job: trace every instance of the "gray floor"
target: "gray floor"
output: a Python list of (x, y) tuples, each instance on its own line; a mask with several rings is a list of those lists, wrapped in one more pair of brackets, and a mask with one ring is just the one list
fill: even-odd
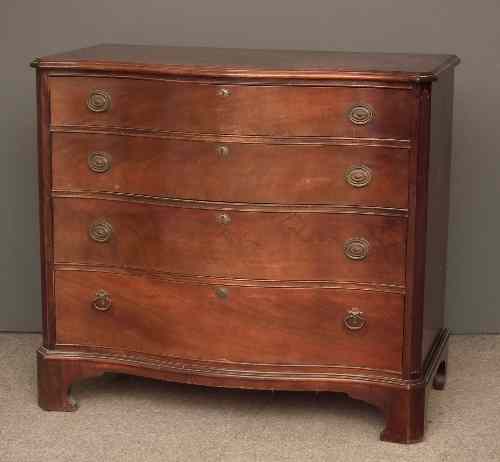
[(334, 394), (250, 392), (212, 389), (165, 383), (146, 379), (121, 376), (108, 376), (88, 381), (73, 388), (82, 407), (75, 413), (48, 413), (37, 408), (35, 388), (36, 383), (34, 353), (40, 342), (40, 335), (0, 334), (0, 462), (71, 462), (118, 461), (122, 462), (215, 461), (339, 461), (343, 462), (440, 461), (500, 461), (500, 336), (458, 336), (451, 339), (448, 385), (444, 392), (433, 391), (429, 399), (427, 436), (423, 443), (407, 446), (379, 442), (378, 436), (383, 424), (382, 415), (369, 405)]

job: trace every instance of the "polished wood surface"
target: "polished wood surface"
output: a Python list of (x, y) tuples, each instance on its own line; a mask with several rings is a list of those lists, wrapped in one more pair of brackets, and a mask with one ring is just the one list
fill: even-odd
[(431, 106), (433, 116), (431, 120), (429, 139), (428, 196), (426, 241), (425, 252), (426, 258), (424, 276), (424, 282), (425, 290), (420, 292), (424, 294), (422, 324), (422, 362), (426, 359), (440, 330), (444, 323), (444, 315), (446, 276), (450, 183), (451, 145), (453, 110), (454, 73), (449, 71), (442, 75), (441, 79), (433, 85), (432, 93)]
[[(229, 202), (296, 204), (327, 204), (406, 209), (408, 198), (408, 148), (379, 146), (295, 144), (275, 144), (178, 140), (126, 135), (75, 133), (54, 133), (52, 137), (53, 189), (59, 191), (107, 192), (130, 193), (177, 198)], [(355, 187), (346, 182), (346, 174), (360, 165), (371, 170), (371, 180), (365, 187)], [(92, 153), (105, 153), (110, 156), (110, 168), (107, 172), (97, 173), (89, 169), (88, 160)]]
[(378, 378), (363, 377), (361, 381), (359, 376), (351, 374), (316, 374), (310, 371), (299, 373), (274, 366), (271, 370), (263, 370), (247, 365), (240, 367), (233, 365), (225, 369), (219, 365), (212, 367), (207, 363), (186, 360), (160, 359), (150, 356), (110, 354), (104, 351), (87, 352), (82, 350), (49, 350), (43, 346), (38, 350), (38, 370), (39, 404), (41, 408), (51, 411), (75, 411), (78, 405), (68, 391), (74, 383), (109, 372), (142, 376), (163, 380), (207, 386), (225, 387), (264, 390), (326, 391), (343, 392), (355, 399), (363, 400), (379, 408), (385, 419), (385, 426), (380, 436), (382, 440), (407, 444), (421, 441), (426, 423), (425, 416), (426, 399), (431, 385), (438, 390), (442, 389), (443, 364), (447, 362), (447, 346), (448, 334), (443, 332), (433, 352), (433, 360), (428, 366), (420, 379), (411, 383), (410, 387), (402, 381), (395, 379), (385, 382)]
[[(423, 438), (428, 388), (443, 389), (446, 378), (448, 333), (443, 321), (453, 70), (458, 61), (455, 56), (294, 52), (148, 47), (100, 46), (36, 60), (38, 89), (40, 197), (44, 342), (38, 353), (39, 404), (43, 409), (72, 411), (76, 408), (68, 393), (73, 382), (107, 372), (126, 373), (193, 384), (256, 389), (338, 391), (381, 408), (386, 420), (382, 440), (413, 444)], [(94, 90), (108, 94), (87, 103)], [(106, 110), (98, 113), (107, 97)]]
[[(230, 208), (226, 210), (188, 208), (121, 200), (64, 198), (60, 197), (54, 200), (54, 262), (137, 268), (191, 275), (206, 275), (253, 279), (286, 280), (319, 280), (348, 281), (404, 285), (405, 234), (406, 220), (402, 217), (307, 212), (303, 213), (238, 211)], [(369, 244), (368, 256), (363, 260), (351, 260), (344, 255), (344, 243), (353, 238), (365, 238)], [(113, 227), (113, 234), (108, 243), (96, 243), (89, 236), (89, 227), (100, 218), (106, 220)], [(228, 217), (231, 223), (223, 224), (219, 222), (221, 215)]]
[[(55, 280), (57, 328), (57, 345), (98, 346), (161, 356), (210, 361), (266, 364), (313, 365), (344, 365), (351, 367), (401, 371), (403, 295), (326, 289), (226, 287), (225, 299), (216, 294), (220, 286), (192, 284), (169, 283), (160, 279), (95, 272), (57, 271)], [(344, 318), (353, 307), (357, 307), (366, 319), (366, 326), (359, 330), (348, 330), (344, 324)], [(91, 307), (97, 292), (102, 289), (108, 292), (113, 303), (109, 311), (102, 312)]]
[(103, 44), (96, 46), (39, 58), (32, 63), (36, 67), (50, 69), (68, 69), (115, 72), (129, 72), (186, 76), (233, 77), (315, 79), (339, 79), (381, 81), (422, 82), (436, 79), (441, 72), (459, 63), (458, 57), (451, 55), (412, 54), (394, 53), (360, 53), (328, 51), (285, 50), (258, 50), (230, 48), (147, 46), (131, 45)]
[[(112, 127), (180, 132), (280, 136), (331, 136), (353, 138), (383, 138), (408, 140), (411, 136), (416, 106), (412, 92), (406, 90), (357, 87), (312, 87), (264, 85), (221, 85), (128, 78), (88, 77), (50, 77), (51, 111), (51, 124), (57, 126), (75, 126)], [(88, 110), (86, 102), (92, 90), (104, 90), (111, 97), (111, 105), (108, 111), (96, 113)], [(352, 108), (358, 104), (371, 106), (375, 114), (373, 120), (365, 125), (358, 125), (350, 121), (349, 114)], [(230, 92), (229, 96), (221, 96), (221, 89)]]
[(50, 105), (47, 73), (38, 72), (36, 77), (38, 126), (37, 133), (38, 150), (39, 204), (40, 245), (41, 298), (42, 306), (43, 344), (48, 347), (53, 347), (55, 332), (55, 314), (53, 308), (53, 248), (52, 203), (51, 193), (52, 181), (51, 154), (51, 138), (49, 129), (50, 119)]

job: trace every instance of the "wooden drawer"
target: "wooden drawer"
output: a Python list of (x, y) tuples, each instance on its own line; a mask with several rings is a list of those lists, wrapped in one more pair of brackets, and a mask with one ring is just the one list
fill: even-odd
[[(330, 136), (354, 138), (375, 138), (410, 139), (416, 114), (416, 99), (410, 90), (385, 88), (251, 85), (223, 85), (123, 78), (66, 77), (50, 77), (51, 113), (51, 124), (56, 125), (76, 125), (174, 131), (178, 132), (278, 136)], [(355, 110), (355, 123), (350, 120), (351, 110), (359, 105), (367, 108)], [(88, 108), (89, 98), (94, 111)]]
[[(222, 210), (187, 208), (151, 203), (130, 202), (125, 200), (56, 198), (54, 202), (54, 249), (56, 262), (140, 268), (174, 273), (276, 280), (328, 280), (404, 284), (404, 274), (406, 219), (402, 217), (318, 212), (241, 211), (230, 209)], [(352, 258), (359, 257), (366, 245), (369, 252), (365, 259), (351, 259), (345, 255), (346, 247)], [(96, 243), (90, 236), (89, 229), (93, 230), (95, 239), (110, 240)]]
[(408, 150), (399, 148), (327, 145), (230, 143), (222, 144), (213, 142), (172, 140), (119, 135), (56, 133), (53, 137), (53, 186), (54, 190), (121, 192), (202, 200), (259, 203), (353, 205), (407, 208), (408, 194)]
[[(57, 330), (57, 343), (111, 348), (156, 355), (198, 360), (268, 364), (317, 365), (339, 365), (401, 371), (403, 320), (403, 295), (350, 290), (298, 288), (265, 288), (226, 286), (223, 298), (220, 287), (174, 282), (142, 276), (131, 276), (99, 272), (57, 271), (55, 279)], [(343, 320), (354, 307), (359, 311), (366, 324), (358, 330), (349, 330)], [(349, 319), (351, 327), (362, 325)], [(107, 312), (93, 308), (94, 303)], [(108, 295), (101, 293), (96, 302), (96, 294), (103, 291)]]

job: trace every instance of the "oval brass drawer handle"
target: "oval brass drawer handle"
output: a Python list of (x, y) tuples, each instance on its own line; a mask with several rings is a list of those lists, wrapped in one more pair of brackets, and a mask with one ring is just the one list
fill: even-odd
[(351, 238), (345, 242), (344, 247), (344, 253), (347, 258), (354, 260), (364, 260), (368, 255), (369, 247), (369, 243), (366, 239), (362, 238)]
[(369, 185), (372, 179), (372, 170), (368, 167), (364, 165), (356, 165), (351, 167), (346, 171), (345, 176), (345, 181), (351, 186), (356, 188), (360, 188), (365, 187)]
[(224, 213), (220, 213), (222, 214), (218, 214), (216, 218), (217, 223), (225, 225), (230, 224), (232, 220), (231, 221), (231, 217), (228, 214)]
[(344, 318), (344, 325), (350, 330), (359, 330), (366, 326), (366, 320), (363, 316), (363, 312), (362, 312), (355, 308), (349, 310), (347, 314)]
[(373, 108), (366, 104), (359, 104), (352, 107), (349, 112), (348, 116), (350, 121), (354, 124), (359, 125), (365, 125), (372, 121), (375, 117), (375, 113)]
[(228, 146), (224, 145), (218, 145), (216, 149), (218, 156), (222, 159), (227, 159), (229, 156), (229, 150)]
[(91, 92), (88, 97), (87, 102), (87, 106), (90, 111), (99, 113), (108, 111), (111, 106), (111, 96), (104, 90), (96, 89)]
[(92, 307), (97, 310), (100, 311), (107, 311), (111, 308), (112, 304), (111, 296), (104, 290), (99, 290), (96, 294), (94, 299), (92, 303)]
[(96, 242), (100, 243), (104, 243), (108, 242), (111, 238), (113, 233), (113, 228), (111, 224), (104, 219), (100, 219), (92, 223), (89, 228), (89, 234), (90, 238)]
[(88, 166), (90, 170), (96, 173), (104, 173), (110, 170), (111, 166), (112, 158), (110, 154), (103, 152), (94, 152), (89, 155), (88, 160)]

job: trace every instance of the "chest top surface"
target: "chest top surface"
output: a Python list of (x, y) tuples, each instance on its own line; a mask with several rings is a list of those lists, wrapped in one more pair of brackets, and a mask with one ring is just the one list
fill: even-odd
[(333, 79), (416, 82), (435, 80), (440, 73), (459, 62), (456, 55), (345, 52), (333, 51), (278, 50), (195, 47), (181, 47), (102, 44), (95, 46), (39, 58), (31, 64), (36, 67), (54, 69), (78, 69), (90, 71), (149, 73), (172, 75), (244, 77), (251, 78), (286, 78)]

